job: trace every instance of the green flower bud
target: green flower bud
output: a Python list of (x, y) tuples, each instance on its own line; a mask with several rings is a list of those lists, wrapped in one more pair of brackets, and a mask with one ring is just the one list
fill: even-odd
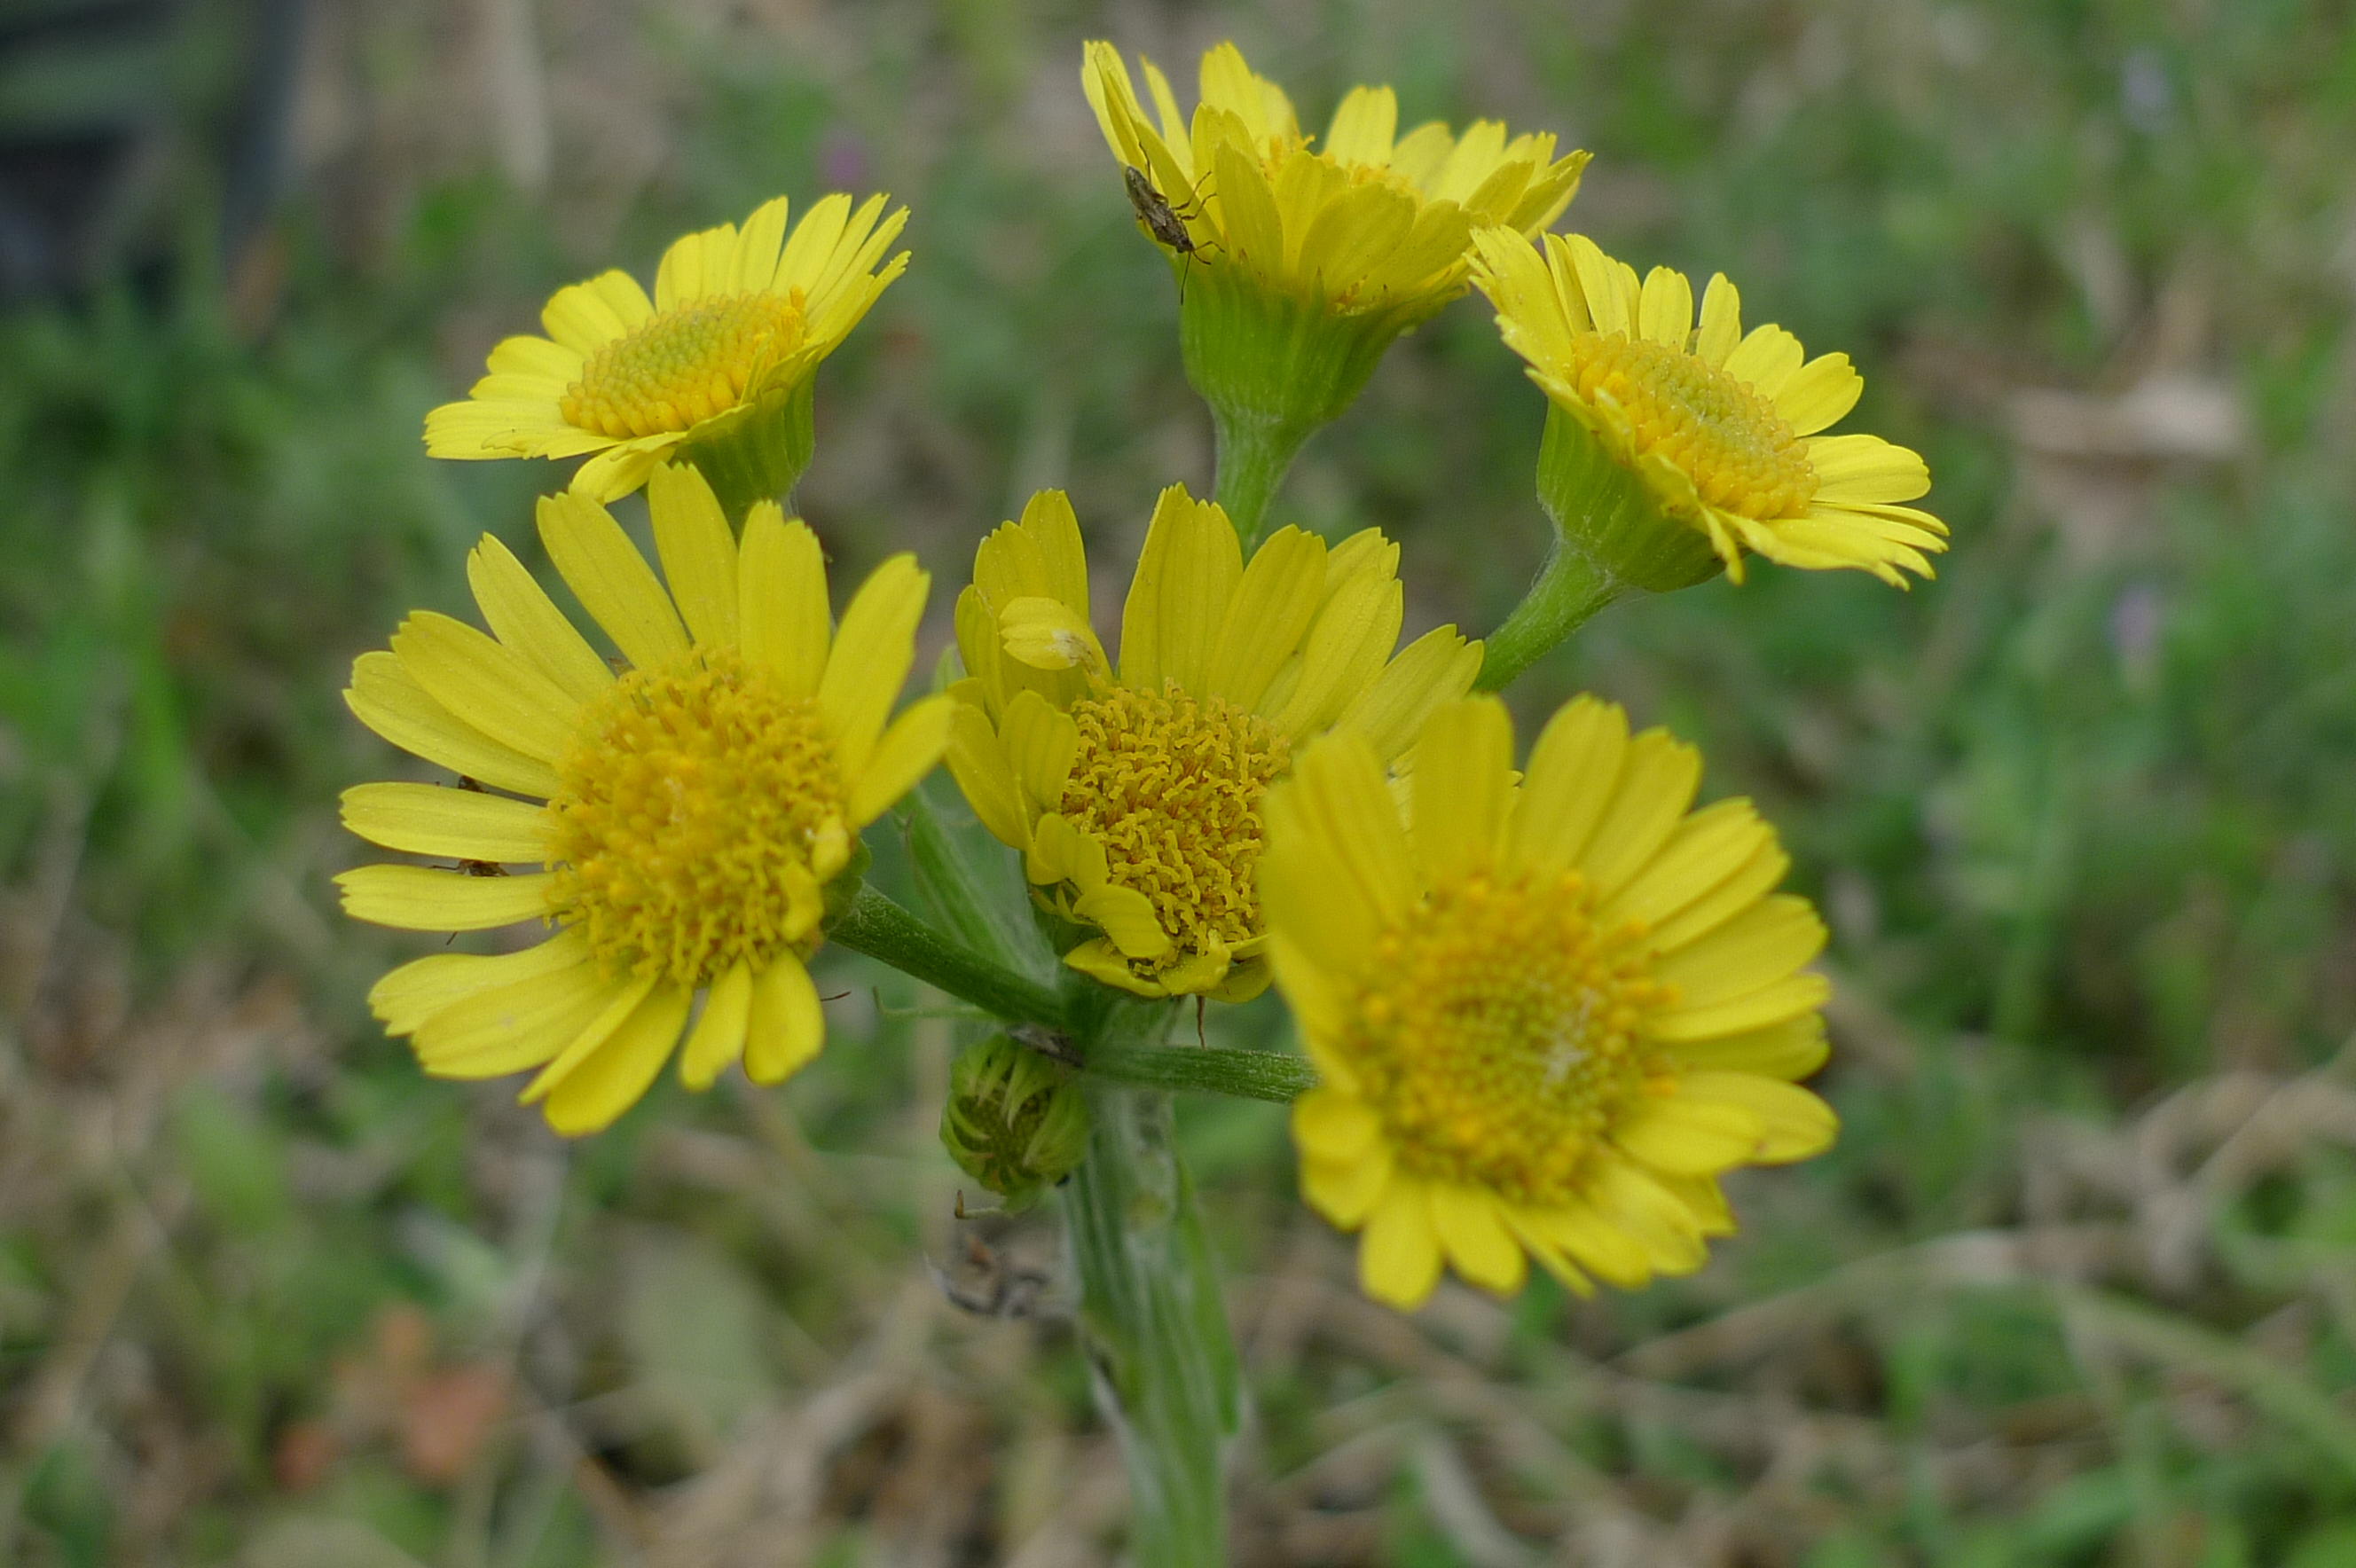
[(962, 1170), (1001, 1198), (1010, 1211), (1028, 1208), (1050, 1186), (1061, 1180), (1084, 1157), (1089, 1135), (1088, 1115), (1081, 1092), (1056, 1062), (1003, 1035), (995, 1035), (964, 1052), (954, 1064), (939, 1134), (945, 1147)]

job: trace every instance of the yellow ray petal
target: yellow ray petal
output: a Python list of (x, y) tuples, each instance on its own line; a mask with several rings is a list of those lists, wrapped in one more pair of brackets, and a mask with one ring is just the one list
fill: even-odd
[(1359, 1252), (1360, 1284), (1368, 1296), (1403, 1311), (1415, 1309), (1429, 1296), (1439, 1274), (1440, 1252), (1428, 1190), (1422, 1182), (1395, 1171), (1364, 1231)]
[(929, 576), (917, 567), (914, 555), (903, 552), (889, 559), (875, 570), (847, 607), (817, 695), (842, 774), (855, 778), (864, 771), (871, 752), (905, 678), (914, 656), (914, 635), (928, 591)]
[(977, 707), (959, 702), (953, 714), (945, 759), (960, 791), (984, 827), (1001, 842), (1020, 850), (1029, 845), (1029, 822), (1016, 774), (985, 714)]
[(1358, 1157), (1344, 1162), (1331, 1162), (1304, 1154), (1299, 1169), (1301, 1196), (1311, 1209), (1344, 1230), (1354, 1230), (1365, 1224), (1382, 1200), (1394, 1176), (1393, 1157), (1387, 1147), (1377, 1141)]
[(711, 986), (702, 1013), (689, 1037), (680, 1062), (681, 1083), (693, 1092), (708, 1089), (722, 1071), (743, 1056), (754, 988), (754, 976), (747, 965), (739, 962)]
[(1410, 836), (1427, 885), (1439, 886), (1494, 864), (1512, 792), (1512, 729), (1504, 703), (1492, 696), (1450, 704), (1434, 712), (1417, 745), (1410, 785), (1413, 802)]
[(1678, 825), (1693, 797), (1701, 773), (1698, 751), (1674, 740), (1665, 731), (1654, 730), (1636, 736), (1627, 747), (1616, 791), (1580, 861), (1600, 898), (1607, 900), (1646, 866)]
[(1693, 304), (1689, 281), (1681, 273), (1665, 267), (1655, 267), (1644, 279), (1639, 304), (1639, 334), (1644, 339), (1683, 351), (1693, 325)]
[(1721, 368), (1740, 339), (1739, 291), (1721, 272), (1713, 275), (1705, 292), (1700, 313), (1700, 329), (1693, 352), (1712, 368)]
[(1853, 409), (1862, 391), (1863, 382), (1846, 353), (1831, 353), (1805, 363), (1786, 380), (1774, 396), (1774, 409), (1791, 426), (1795, 435), (1810, 436), (1837, 421)]
[(1557, 711), (1533, 749), (1526, 777), (1514, 805), (1509, 834), (1510, 854), (1516, 862), (1547, 874), (1578, 864), (1618, 790), (1627, 749), (1627, 719), (1622, 708), (1583, 695)]
[(798, 699), (815, 696), (825, 668), (831, 629), (822, 550), (814, 534), (799, 518), (785, 521), (774, 503), (759, 503), (748, 510), (739, 567), (739, 629), (746, 656), (767, 666), (777, 677), (787, 696)]
[(1724, 371), (1751, 385), (1760, 395), (1772, 401), (1803, 362), (1804, 351), (1797, 337), (1770, 323), (1752, 329), (1730, 354), (1723, 367)]
[(614, 674), (507, 547), (494, 536), (486, 534), (468, 557), (467, 572), (474, 596), (494, 635), (579, 702), (592, 701), (613, 685)]
[(573, 491), (539, 501), (538, 526), (544, 548), (564, 581), (631, 664), (641, 668), (658, 666), (687, 651), (691, 643), (673, 606), (648, 563), (604, 507)]
[(419, 610), (405, 620), (391, 639), (391, 648), (405, 671), (446, 710), (468, 714), (470, 720), (522, 752), (552, 763), (562, 758), (571, 744), (579, 702), (519, 655), (476, 628), (434, 612)]
[(457, 1079), (491, 1078), (545, 1065), (606, 1008), (622, 988), (621, 983), (603, 978), (584, 951), (571, 967), (516, 980), (467, 997), (438, 1011), (416, 1030), (412, 1042), (421, 1068), (431, 1076)]
[(391, 651), (380, 650), (362, 655), (354, 662), (353, 685), (343, 694), (348, 706), (361, 722), (393, 744), (460, 774), (503, 789), (546, 798), (560, 787), (553, 769), (545, 762), (530, 757), (483, 734), (448, 711), (420, 687)]
[(1374, 683), (1344, 709), (1334, 729), (1361, 735), (1377, 757), (1386, 762), (1404, 754), (1434, 709), (1467, 695), (1480, 670), (1483, 644), (1463, 639), (1453, 625), (1443, 625), (1416, 640), (1389, 661)]
[(1772, 840), (1772, 830), (1761, 821), (1748, 800), (1738, 798), (1718, 802), (1689, 816), (1679, 823), (1652, 861), (1600, 911), (1600, 919), (1606, 926), (1634, 919), (1653, 928), (1707, 895), (1753, 859), (1759, 849)]
[(1655, 977), (1676, 987), (1679, 1008), (1708, 1008), (1785, 978), (1819, 955), (1826, 939), (1825, 926), (1806, 900), (1786, 895), (1768, 898), (1708, 935), (1656, 961)]
[(677, 986), (658, 985), (594, 1051), (564, 1075), (547, 1094), (543, 1113), (551, 1128), (566, 1137), (603, 1131), (639, 1100), (669, 1058), (687, 1020), (691, 994)]
[(1357, 1159), (1374, 1146), (1381, 1132), (1381, 1118), (1361, 1099), (1327, 1084), (1311, 1090), (1293, 1103), (1290, 1121), (1294, 1140), (1305, 1156), (1330, 1162), (1345, 1162)]
[(1611, 1137), (1622, 1150), (1659, 1172), (1674, 1175), (1710, 1175), (1750, 1161), (1761, 1146), (1763, 1131), (1760, 1119), (1734, 1104), (1683, 1096), (1642, 1101), (1612, 1127)]
[(692, 464), (665, 465), (649, 475), (647, 491), (655, 542), (672, 598), (694, 642), (703, 645), (733, 645), (738, 641), (739, 601), (737, 547), (726, 518), (708, 481)]
[(824, 1014), (815, 987), (800, 959), (788, 951), (780, 955), (755, 978), (749, 1009), (744, 1060), (747, 1076), (756, 1084), (772, 1085), (783, 1081), (817, 1056), (824, 1042)]
[(1436, 1183), (1430, 1189), (1431, 1217), (1443, 1251), (1460, 1275), (1470, 1283), (1502, 1296), (1519, 1290), (1526, 1277), (1525, 1254), (1507, 1229), (1495, 1199), (1486, 1192), (1449, 1183)]
[(1681, 1094), (1699, 1104), (1720, 1104), (1736, 1107), (1754, 1117), (1762, 1128), (1760, 1144), (1748, 1157), (1753, 1163), (1784, 1163), (1812, 1157), (1829, 1147), (1837, 1136), (1838, 1122), (1829, 1106), (1814, 1094), (1791, 1083), (1743, 1072), (1691, 1072), (1681, 1080)]
[(1821, 1068), (1829, 1052), (1823, 1019), (1813, 1012), (1747, 1033), (1678, 1043), (1670, 1049), (1678, 1062), (1691, 1071), (1740, 1072), (1788, 1081), (1805, 1079)]
[(1161, 494), (1124, 608), (1120, 643), (1122, 683), (1135, 689), (1157, 693), (1172, 678), (1189, 692), (1204, 693), (1215, 644), (1243, 572), (1240, 542), (1223, 511), (1212, 504), (1194, 502), (1183, 485), (1172, 485)]
[(848, 823), (854, 832), (883, 815), (939, 763), (948, 741), (957, 705), (949, 697), (937, 696), (918, 700), (891, 723), (878, 741), (865, 767), (851, 790), (844, 810)]
[(616, 308), (613, 291), (599, 286), (601, 280), (561, 289), (544, 306), (541, 320), (550, 337), (557, 343), (584, 356), (626, 335), (633, 324)]
[(1057, 711), (1033, 691), (1019, 692), (1009, 704), (1001, 729), (1001, 745), (1023, 789), (1026, 816), (1059, 809), (1081, 739), (1077, 726), (1068, 714)]
[(399, 865), (368, 865), (337, 874), (345, 913), (358, 920), (407, 930), (451, 932), (490, 929), (547, 915), (556, 877), (548, 873), (483, 877), (430, 868)]
[(547, 858), (549, 817), (544, 807), (502, 796), (424, 784), (379, 783), (352, 786), (341, 796), (341, 820), (348, 829), (374, 844), (406, 853), (499, 863), (542, 863)]
[(542, 942), (515, 953), (491, 956), (442, 952), (402, 965), (380, 978), (367, 994), (370, 1010), (393, 1036), (409, 1034), (437, 1012), (464, 997), (541, 975), (568, 969), (586, 961), (590, 954), (584, 935), (575, 929), (566, 929)]
[(1321, 538), (1289, 526), (1270, 536), (1258, 549), (1240, 578), (1217, 635), (1205, 679), (1206, 690), (1247, 709), (1256, 707), (1272, 677), (1299, 645), (1322, 601), (1326, 548)]
[(1705, 893), (1654, 926), (1652, 935), (1657, 952), (1672, 953), (1714, 930), (1759, 901), (1781, 882), (1789, 867), (1789, 859), (1769, 830), (1745, 860)]
[(747, 219), (738, 235), (730, 279), (720, 287), (726, 292), (740, 293), (768, 290), (773, 282), (788, 224), (789, 206), (787, 197), (779, 195), (760, 206)]
[(1382, 167), (1388, 164), (1397, 124), (1397, 99), (1392, 88), (1355, 86), (1345, 95), (1334, 114), (1323, 146), (1325, 154), (1344, 163)]

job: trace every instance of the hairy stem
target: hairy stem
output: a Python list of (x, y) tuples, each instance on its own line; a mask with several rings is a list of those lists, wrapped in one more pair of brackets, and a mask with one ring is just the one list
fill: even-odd
[(1480, 690), (1501, 689), (1621, 594), (1625, 586), (1577, 547), (1558, 539), (1535, 582), (1506, 621), (1486, 638), (1483, 664), (1474, 685)]
[(1087, 1053), (1086, 1067), (1089, 1073), (1119, 1083), (1178, 1092), (1195, 1092), (1288, 1104), (1316, 1084), (1319, 1075), (1312, 1063), (1301, 1057), (1268, 1051), (1179, 1046), (1102, 1044)]
[(994, 964), (948, 938), (870, 885), (863, 885), (827, 930), (828, 939), (868, 955), (1003, 1019), (1062, 1027), (1066, 1021), (1063, 1001), (1055, 990)]
[(1098, 1081), (1088, 1083), (1092, 1126), (1088, 1153), (1064, 1189), (1067, 1241), (1080, 1285), (1080, 1317), (1100, 1409), (1118, 1437), (1131, 1490), (1129, 1556), (1141, 1568), (1218, 1568), (1226, 1563), (1225, 1448), (1237, 1425), (1239, 1394), (1237, 1359), (1192, 1183), (1173, 1143), (1169, 1094)]

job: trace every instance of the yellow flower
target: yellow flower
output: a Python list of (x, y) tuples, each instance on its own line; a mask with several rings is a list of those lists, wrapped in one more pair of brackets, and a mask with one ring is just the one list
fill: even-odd
[(1557, 159), (1552, 133), (1526, 133), (1509, 141), (1501, 122), (1476, 121), (1460, 138), (1434, 121), (1397, 138), (1398, 104), (1391, 88), (1355, 87), (1342, 101), (1320, 149), (1312, 150), (1282, 89), (1252, 72), (1233, 43), (1223, 43), (1202, 57), (1199, 103), (1191, 123), (1181, 115), (1166, 79), (1149, 60), (1142, 66), (1162, 124), (1148, 120), (1118, 50), (1100, 40), (1087, 45), (1083, 85), (1110, 148), (1122, 164), (1143, 174), (1180, 219), (1207, 267), (1245, 269), (1270, 289), (1312, 298), (1336, 313), (1395, 312), (1409, 325), (1464, 292), (1471, 230), (1494, 224), (1533, 234), (1557, 219), (1573, 197), (1589, 155), (1577, 151)]
[[(1644, 281), (1582, 236), (1545, 236), (1543, 258), (1519, 233), (1495, 228), (1477, 233), (1473, 280), (1496, 307), (1505, 343), (1522, 357), (1558, 411), (1589, 434), (1616, 464), (1633, 473), (1661, 515), (1704, 536), (1734, 581), (1741, 581), (1745, 549), (1794, 568), (1860, 568), (1901, 587), (1901, 568), (1931, 577), (1924, 553), (1944, 550), (1945, 525), (1925, 512), (1901, 505), (1928, 492), (1929, 472), (1918, 453), (1868, 434), (1818, 435), (1854, 408), (1863, 383), (1845, 353), (1805, 359), (1798, 339), (1772, 324), (1742, 333), (1737, 289), (1721, 274), (1710, 279), (1696, 325), (1692, 290), (1685, 275), (1657, 267)], [(1568, 533), (1576, 526), (1563, 507), (1548, 501)]]
[(683, 1082), (701, 1090), (740, 1056), (754, 1082), (780, 1082), (823, 1044), (823, 1014), (803, 962), (817, 945), (827, 886), (851, 862), (857, 834), (936, 763), (947, 741), (952, 704), (931, 698), (885, 724), (909, 667), (928, 579), (905, 554), (885, 561), (860, 589), (830, 638), (826, 578), (816, 537), (768, 503), (753, 507), (739, 547), (707, 483), (691, 468), (664, 465), (649, 478), (648, 501), (667, 590), (605, 508), (574, 493), (540, 502), (540, 536), (562, 578), (626, 662), (618, 676), (497, 539), (487, 535), (468, 560), (470, 584), (491, 635), (430, 611), (411, 615), (383, 650), (359, 658), (346, 699), (361, 721), (393, 743), (460, 775), (458, 788), (419, 783), (364, 784), (343, 795), (345, 826), (391, 850), (459, 860), (458, 869), (399, 864), (367, 865), (338, 877), (349, 915), (402, 930), (473, 932), (540, 917), (559, 928), (537, 946), (499, 957), (436, 954), (393, 969), (369, 992), (372, 1009), (436, 1077), (485, 1078), (540, 1068), (522, 1096), (566, 1135), (604, 1128), (641, 1096), (680, 1036), (698, 990), (709, 992), (680, 1062)]
[(652, 301), (635, 280), (619, 269), (557, 292), (541, 313), (548, 337), (514, 336), (497, 346), (467, 400), (437, 407), (426, 418), (428, 453), (443, 458), (566, 457), (595, 453), (575, 475), (572, 487), (602, 503), (638, 489), (657, 464), (677, 454), (756, 462), (764, 470), (750, 480), (774, 496), (787, 488), (809, 456), (809, 387), (814, 371), (906, 266), (905, 251), (873, 270), (907, 218), (905, 207), (882, 217), (885, 197), (876, 195), (852, 212), (850, 197), (837, 193), (818, 202), (787, 236), (787, 199), (765, 203), (739, 230), (733, 223), (683, 236), (661, 260)]
[(1699, 1266), (1708, 1237), (1734, 1230), (1716, 1178), (1734, 1166), (1798, 1160), (1828, 1147), (1836, 1129), (1829, 1108), (1794, 1083), (1823, 1062), (1825, 980), (1802, 969), (1821, 949), (1824, 929), (1804, 900), (1769, 894), (1788, 866), (1772, 830), (1739, 798), (1687, 814), (1700, 772), (1697, 752), (1657, 730), (1630, 738), (1623, 711), (1589, 698), (1567, 705), (1547, 727), (1516, 788), (1510, 720), (1494, 698), (1451, 704), (1437, 711), (1417, 742), (1404, 801), (1386, 787), (1382, 761), (1355, 735), (1311, 747), (1268, 802), (1269, 848), (1259, 868), (1276, 976), (1323, 1081), (1293, 1108), (1304, 1197), (1338, 1227), (1360, 1230), (1360, 1279), (1374, 1297), (1409, 1309), (1429, 1296), (1444, 1259), (1467, 1281), (1502, 1294), (1520, 1287), (1527, 1255), (1583, 1293), (1590, 1275), (1622, 1287)]
[(1277, 531), (1247, 562), (1225, 513), (1173, 485), (1161, 496), (1125, 604), (1117, 675), (1090, 625), (1087, 571), (1076, 522), (1062, 492), (1044, 492), (983, 541), (955, 619), (968, 677), (950, 690), (958, 701), (947, 763), (979, 818), (998, 838), (1023, 852), (1027, 878), (1066, 919), (1103, 932), (1065, 955), (1069, 965), (1142, 997), (1205, 994), (1241, 1001), (1266, 987), (1265, 938), (1253, 881), (1267, 786), (1286, 773), (1294, 746), (1332, 729), (1355, 735), (1373, 757), (1397, 758), (1435, 705), (1463, 695), (1480, 666), (1482, 646), (1442, 626), (1393, 656), (1403, 614), (1395, 545), (1369, 528), (1333, 547), (1292, 527)]

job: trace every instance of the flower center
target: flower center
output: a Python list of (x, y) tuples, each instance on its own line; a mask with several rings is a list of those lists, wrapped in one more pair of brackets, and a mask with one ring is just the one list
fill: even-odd
[(1637, 452), (1658, 453), (1691, 478), (1702, 499), (1714, 508), (1761, 520), (1803, 516), (1818, 485), (1804, 444), (1769, 402), (1743, 382), (1675, 347), (1620, 334), (1582, 333), (1573, 336), (1569, 379), (1584, 399), (1608, 392), (1633, 422)]
[(1590, 1156), (1624, 1104), (1667, 1070), (1638, 1033), (1646, 1015), (1667, 997), (1669, 987), (1647, 979), (1648, 950), (1641, 925), (1600, 929), (1592, 892), (1577, 871), (1545, 878), (1470, 876), (1438, 890), (1377, 940), (1377, 961), (1356, 997), (1347, 1040), (1367, 1097), (1383, 1117), (1401, 1162), (1417, 1176), (1485, 1188), (1529, 1205), (1561, 1202), (1576, 1191)]
[(805, 327), (799, 290), (788, 295), (762, 292), (701, 297), (659, 314), (595, 352), (559, 404), (567, 423), (619, 440), (688, 430), (696, 423), (736, 406), (763, 371), (798, 346)]
[(1267, 786), (1289, 766), (1289, 742), (1266, 721), (1215, 697), (1196, 700), (1172, 680), (1156, 695), (1118, 687), (1071, 705), (1081, 740), (1060, 807), (1062, 816), (1105, 845), (1110, 880), (1145, 894), (1175, 944), (1161, 967), (1205, 950), (1214, 933), (1230, 948), (1259, 932), (1259, 912), (1252, 878), (1261, 848), (1261, 800)]
[(556, 879), (550, 907), (580, 923), (607, 972), (661, 973), (681, 987), (707, 983), (742, 961), (757, 969), (814, 928), (819, 885), (841, 867), (844, 842), (840, 781), (814, 700), (787, 699), (768, 671), (729, 647), (702, 647), (650, 668), (631, 671), (584, 710), (573, 748), (559, 767), (560, 791), (548, 803)]

